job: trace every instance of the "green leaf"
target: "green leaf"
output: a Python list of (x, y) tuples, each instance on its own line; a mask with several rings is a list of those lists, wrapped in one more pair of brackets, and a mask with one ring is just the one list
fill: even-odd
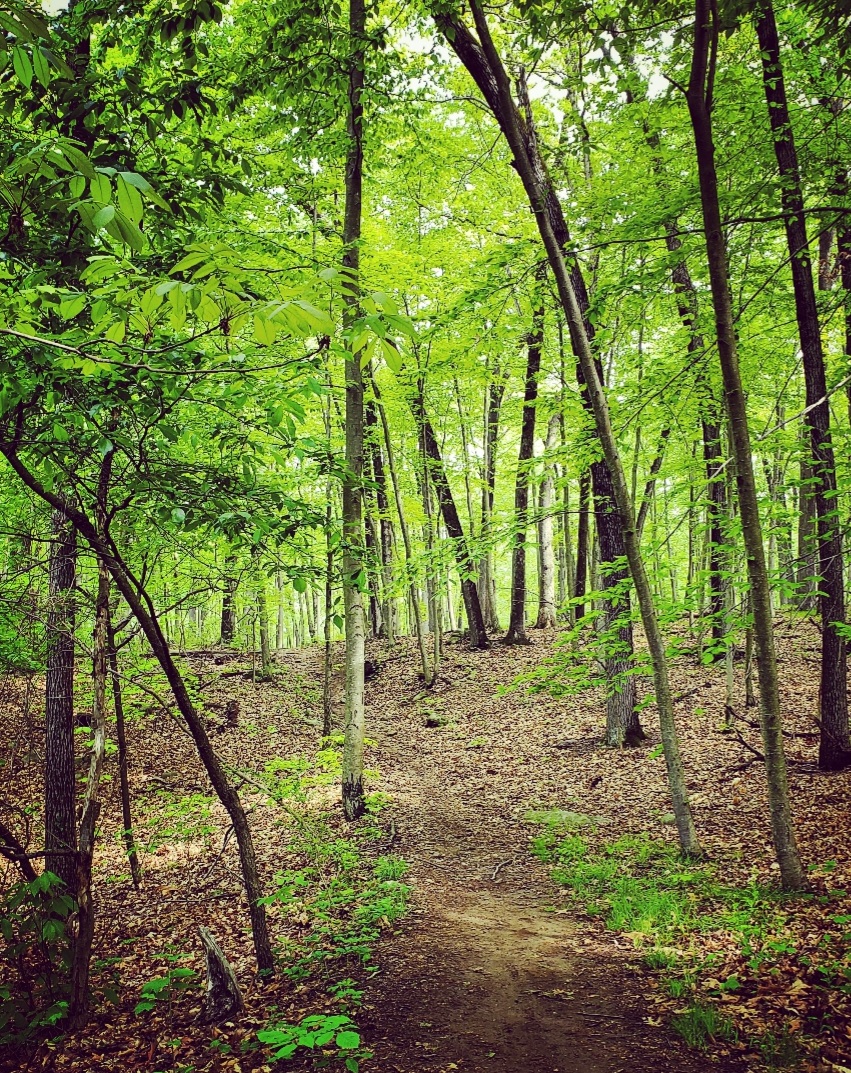
[(126, 181), (122, 174), (118, 176), (116, 190), (119, 208), (129, 220), (136, 224), (141, 221), (143, 213), (143, 205), (141, 196), (138, 190)]
[(275, 340), (277, 336), (277, 328), (272, 322), (255, 314), (254, 319), (254, 331), (253, 336), (255, 341), (263, 345), (271, 345)]
[(64, 141), (58, 147), (58, 149), (72, 167), (87, 178), (91, 180), (98, 174), (85, 153), (75, 146)]
[(25, 88), (29, 89), (33, 79), (33, 66), (29, 56), (25, 50), (21, 47), (17, 45), (12, 52), (13, 67), (18, 80), (23, 84)]
[(116, 215), (116, 210), (114, 206), (110, 205), (104, 205), (94, 213), (91, 219), (92, 226), (97, 229), (107, 227), (108, 224), (112, 222)]
[(33, 47), (32, 64), (35, 75), (38, 80), (44, 88), (48, 88), (50, 83), (51, 77), (50, 67), (47, 58), (40, 46)]
[(296, 592), (300, 593), (304, 593), (307, 587), (307, 583), (305, 578), (301, 576), (298, 576), (293, 579), (293, 586)]
[(360, 1046), (361, 1039), (358, 1033), (350, 1030), (346, 1030), (338, 1033), (335, 1039), (337, 1047), (344, 1050), (349, 1050), (354, 1049)]
[(86, 295), (80, 294), (64, 300), (59, 307), (60, 316), (64, 319), (70, 320), (77, 316), (86, 305)]
[(109, 179), (106, 175), (97, 172), (94, 177), (90, 180), (90, 195), (93, 200), (98, 201), (104, 204), (109, 204), (112, 200), (112, 185)]
[(179, 507), (174, 507), (171, 512), (171, 519), (177, 524), (182, 524), (185, 520), (185, 511)]
[(56, 441), (60, 443), (67, 443), (70, 439), (70, 435), (66, 429), (62, 425), (57, 422), (54, 422), (52, 429), (53, 436)]

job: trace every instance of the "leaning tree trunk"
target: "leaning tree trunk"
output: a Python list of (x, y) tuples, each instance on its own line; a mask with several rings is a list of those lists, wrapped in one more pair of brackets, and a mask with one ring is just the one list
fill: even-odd
[[(583, 600), (586, 594), (587, 585), (589, 550), (591, 478), (590, 470), (586, 470), (581, 474), (579, 484), (579, 499), (574, 596), (577, 601)], [(575, 609), (575, 619), (579, 623), (585, 614), (585, 605), (581, 602), (577, 602)]]
[(500, 628), (495, 586), (493, 550), (490, 545), (496, 474), (496, 454), (501, 406), (507, 382), (507, 376), (497, 366), (488, 384), (485, 411), (483, 477), (480, 534), (484, 549), (480, 567), (479, 593), (486, 627), (490, 630), (499, 632)]
[[(532, 326), (526, 338), (527, 358), (519, 451), (515, 482), (514, 506), (515, 510), (512, 562), (511, 594), (509, 624), (504, 643), (512, 645), (530, 643), (526, 630), (525, 612), (526, 606), (526, 547), (528, 531), (528, 509), (530, 468), (534, 455), (534, 447), (538, 378), (540, 370), (544, 325), (544, 310), (540, 297), (536, 297), (536, 307), (533, 313)], [(542, 273), (538, 270), (539, 285), (543, 283)]]
[(416, 577), (412, 575), (413, 556), (412, 545), (397, 471), (395, 463), (388, 421), (377, 386), (373, 379), (372, 386), (381, 423), (388, 464), (405, 555), (405, 565), (409, 575), (409, 596), (414, 628), (416, 634), (424, 684), (430, 688), (434, 681), (434, 674), (430, 666), (425, 642)]
[(539, 605), (535, 628), (554, 628), (557, 624), (556, 593), (556, 565), (554, 541), (553, 513), (555, 497), (554, 464), (551, 457), (556, 447), (561, 420), (560, 414), (552, 414), (549, 420), (545, 445), (544, 474), (540, 488), (539, 518), (538, 527), (540, 554), (539, 587)]
[[(343, 483), (342, 523), (343, 543), (343, 586), (346, 646), (346, 675), (342, 791), (343, 812), (347, 820), (352, 821), (364, 813), (365, 805), (363, 784), (365, 619), (361, 578), (364, 569), (363, 519), (364, 388), (359, 350), (347, 354), (345, 365), (345, 449), (346, 473)], [(366, 13), (364, 0), (349, 0), (350, 57), (348, 75), (348, 147), (345, 181), (344, 245), (343, 262), (345, 284), (344, 326), (349, 332), (359, 315), (359, 250), (362, 208), (364, 51)]]
[(74, 646), (77, 545), (75, 530), (58, 508), (52, 515), (53, 536), (49, 553), (49, 601), (47, 619), (47, 660), (45, 706), (45, 770), (44, 785), (45, 867), (61, 878), (72, 896), (76, 895), (77, 864), (76, 787), (74, 752)]
[(251, 921), (255, 952), (259, 971), (268, 974), (274, 970), (274, 961), (268, 934), (262, 887), (259, 878), (252, 836), (239, 795), (229, 782), (223, 764), (213, 748), (203, 722), (196, 709), (174, 659), (149, 595), (130, 569), (109, 534), (102, 536), (84, 511), (73, 506), (40, 483), (19, 456), (19, 440), (17, 431), (13, 440), (0, 441), (0, 451), (27, 488), (69, 520), (99, 558), (106, 563), (116, 586), (135, 618), (167, 680), (179, 712), (186, 723), (214, 789), (232, 823), (239, 853)]
[(777, 28), (771, 0), (767, 0), (757, 20), (764, 88), (780, 179), (780, 187), (806, 390), (805, 420), (809, 429), (812, 458), (812, 493), (817, 519), (819, 567), (818, 585), (821, 620), (820, 734), (819, 767), (833, 771), (851, 764), (847, 695), (847, 655), (844, 637), (845, 617), (842, 538), (837, 503), (837, 486), (825, 368), (798, 160), (787, 100)]
[(534, 129), (522, 118), (512, 98), (510, 82), (492, 40), (479, 0), (470, 1), (479, 37), (478, 43), (460, 19), (435, 12), (435, 20), (447, 33), (447, 38), (488, 99), (510, 148), (544, 244), (570, 332), (572, 346), (582, 371), (585, 395), (591, 408), (614, 495), (614, 505), (641, 611), (653, 668), (656, 698), (674, 816), (683, 852), (701, 853), (689, 805), (676, 730), (664, 642), (658, 623), (649, 582), (636, 534), (633, 507), (597, 363), (586, 328), (586, 322), (565, 257), (563, 240), (554, 227), (554, 219), (566, 235), (567, 229), (554, 187), (538, 150)]
[[(69, 1005), (67, 1019), (69, 1029), (77, 1031), (88, 1021), (90, 964), (95, 922), (95, 914), (91, 886), (96, 824), (102, 807), (98, 795), (106, 744), (106, 696), (108, 665), (108, 630), (110, 575), (105, 563), (98, 558), (98, 581), (92, 651), (92, 670), (93, 692), (91, 719), (92, 746), (87, 783), (80, 814), (76, 888), (77, 907), (75, 932), (72, 944)], [(110, 452), (103, 465), (108, 480)]]
[(140, 889), (142, 874), (133, 829), (129, 774), (129, 761), (126, 736), (126, 724), (120, 675), (116, 637), (111, 618), (107, 618), (107, 628), (108, 660), (109, 664), (116, 724), (117, 756), (123, 829), (122, 837), (130, 866), (133, 885), (136, 890)]
[(730, 434), (734, 453), (738, 498), (752, 602), (754, 637), (757, 649), (760, 710), (773, 837), (783, 885), (787, 890), (800, 890), (806, 883), (796, 843), (789, 800), (769, 584), (755, 482), (745, 397), (739, 366), (726, 249), (720, 209), (711, 120), (713, 69), (719, 29), (712, 11), (712, 0), (696, 0), (692, 64), (686, 96), (694, 135), (709, 274), (716, 325), (716, 334)]
[(412, 403), (412, 407), (420, 435), (432, 482), (448, 537), (453, 542), (469, 629), (470, 643), (473, 648), (484, 649), (490, 647), (476, 583), (476, 565), (467, 543), (443, 463), (438, 441), (426, 411), (424, 397), (424, 384), (420, 379)]

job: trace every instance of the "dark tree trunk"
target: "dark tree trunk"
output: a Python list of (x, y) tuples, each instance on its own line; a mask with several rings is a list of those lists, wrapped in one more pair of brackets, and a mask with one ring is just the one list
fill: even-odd
[(817, 519), (819, 570), (818, 582), (822, 640), (820, 689), (820, 730), (819, 767), (833, 771), (851, 763), (851, 738), (849, 734), (847, 695), (847, 658), (845, 641), (841, 632), (845, 623), (842, 535), (837, 507), (836, 471), (830, 429), (830, 414), (823, 352), (796, 147), (789, 112), (776, 23), (771, 2), (765, 3), (757, 22), (765, 94), (781, 184), (781, 194), (805, 381), (807, 410), (804, 417), (809, 430), (812, 459), (812, 493)]
[(488, 385), (485, 419), (484, 456), (481, 519), (481, 535), (485, 548), (480, 573), (479, 593), (486, 627), (494, 632), (500, 630), (493, 565), (493, 552), (489, 545), (495, 491), (496, 457), (501, 406), (508, 378), (499, 369), (495, 369)]
[(238, 586), (238, 581), (235, 575), (236, 567), (236, 559), (232, 554), (228, 554), (225, 559), (224, 568), (225, 575), (221, 617), (220, 640), (221, 645), (229, 646), (234, 642), (236, 631), (236, 594)]
[(53, 537), (49, 554), (49, 602), (47, 618), (47, 659), (45, 713), (45, 772), (44, 791), (46, 868), (62, 878), (71, 896), (76, 896), (77, 863), (76, 784), (74, 753), (74, 647), (77, 544), (74, 528), (61, 511), (55, 510), (52, 516)]
[(783, 885), (787, 890), (799, 890), (805, 886), (805, 877), (796, 844), (788, 792), (770, 593), (756, 489), (745, 396), (740, 375), (726, 249), (720, 207), (711, 118), (714, 67), (719, 30), (710, 0), (696, 0), (692, 62), (686, 97), (694, 135), (707, 258), (715, 319), (717, 343), (732, 446), (743, 536), (747, 558), (758, 665), (760, 708), (773, 838)]
[(490, 647), (476, 583), (476, 566), (467, 544), (454, 499), (443, 464), (439, 444), (425, 409), (424, 386), (420, 380), (412, 405), (429, 468), (429, 472), (449, 539), (453, 542), (469, 629), (471, 647), (482, 649)]
[(110, 615), (107, 619), (107, 648), (116, 723), (117, 754), (123, 828), (122, 835), (130, 867), (134, 889), (139, 890), (141, 883), (141, 869), (133, 832), (131, 801), (129, 782), (129, 766), (126, 736), (126, 726), (115, 633)]
[[(544, 308), (541, 304), (534, 310), (532, 327), (527, 336), (527, 360), (518, 462), (515, 481), (514, 506), (515, 510), (510, 613), (508, 630), (503, 642), (507, 644), (530, 644), (526, 631), (525, 611), (526, 605), (526, 549), (528, 522), (529, 467), (534, 455), (534, 447), (538, 377), (540, 369), (544, 327)], [(542, 274), (539, 270), (538, 275), (540, 281)]]
[[(591, 478), (590, 470), (586, 470), (580, 475), (579, 494), (579, 506), (576, 559), (576, 567), (574, 595), (577, 599), (584, 598), (586, 591), (589, 550)], [(584, 603), (577, 603), (575, 610), (575, 617), (577, 622), (581, 620), (585, 613)]]

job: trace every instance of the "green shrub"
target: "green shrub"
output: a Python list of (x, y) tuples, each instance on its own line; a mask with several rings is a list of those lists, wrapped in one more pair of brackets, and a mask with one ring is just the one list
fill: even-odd
[(68, 917), (75, 907), (74, 901), (65, 891), (63, 882), (53, 872), (45, 871), (31, 882), (18, 882), (6, 892), (0, 905), (0, 933), (4, 942), (0, 954), (0, 1045), (21, 1045), (63, 1019), (68, 1007), (70, 954), (70, 944), (66, 929)]

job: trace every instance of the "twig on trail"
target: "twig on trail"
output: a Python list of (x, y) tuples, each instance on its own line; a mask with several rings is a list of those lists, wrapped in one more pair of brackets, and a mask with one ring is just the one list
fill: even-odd
[(398, 832), (396, 826), (395, 821), (391, 819), (390, 824), (390, 837), (387, 844), (388, 848), (393, 845), (397, 837)]
[(516, 859), (516, 854), (515, 856), (500, 863), (495, 867), (492, 873), (491, 878), (492, 881), (496, 881), (499, 874), (504, 868), (513, 863)]

